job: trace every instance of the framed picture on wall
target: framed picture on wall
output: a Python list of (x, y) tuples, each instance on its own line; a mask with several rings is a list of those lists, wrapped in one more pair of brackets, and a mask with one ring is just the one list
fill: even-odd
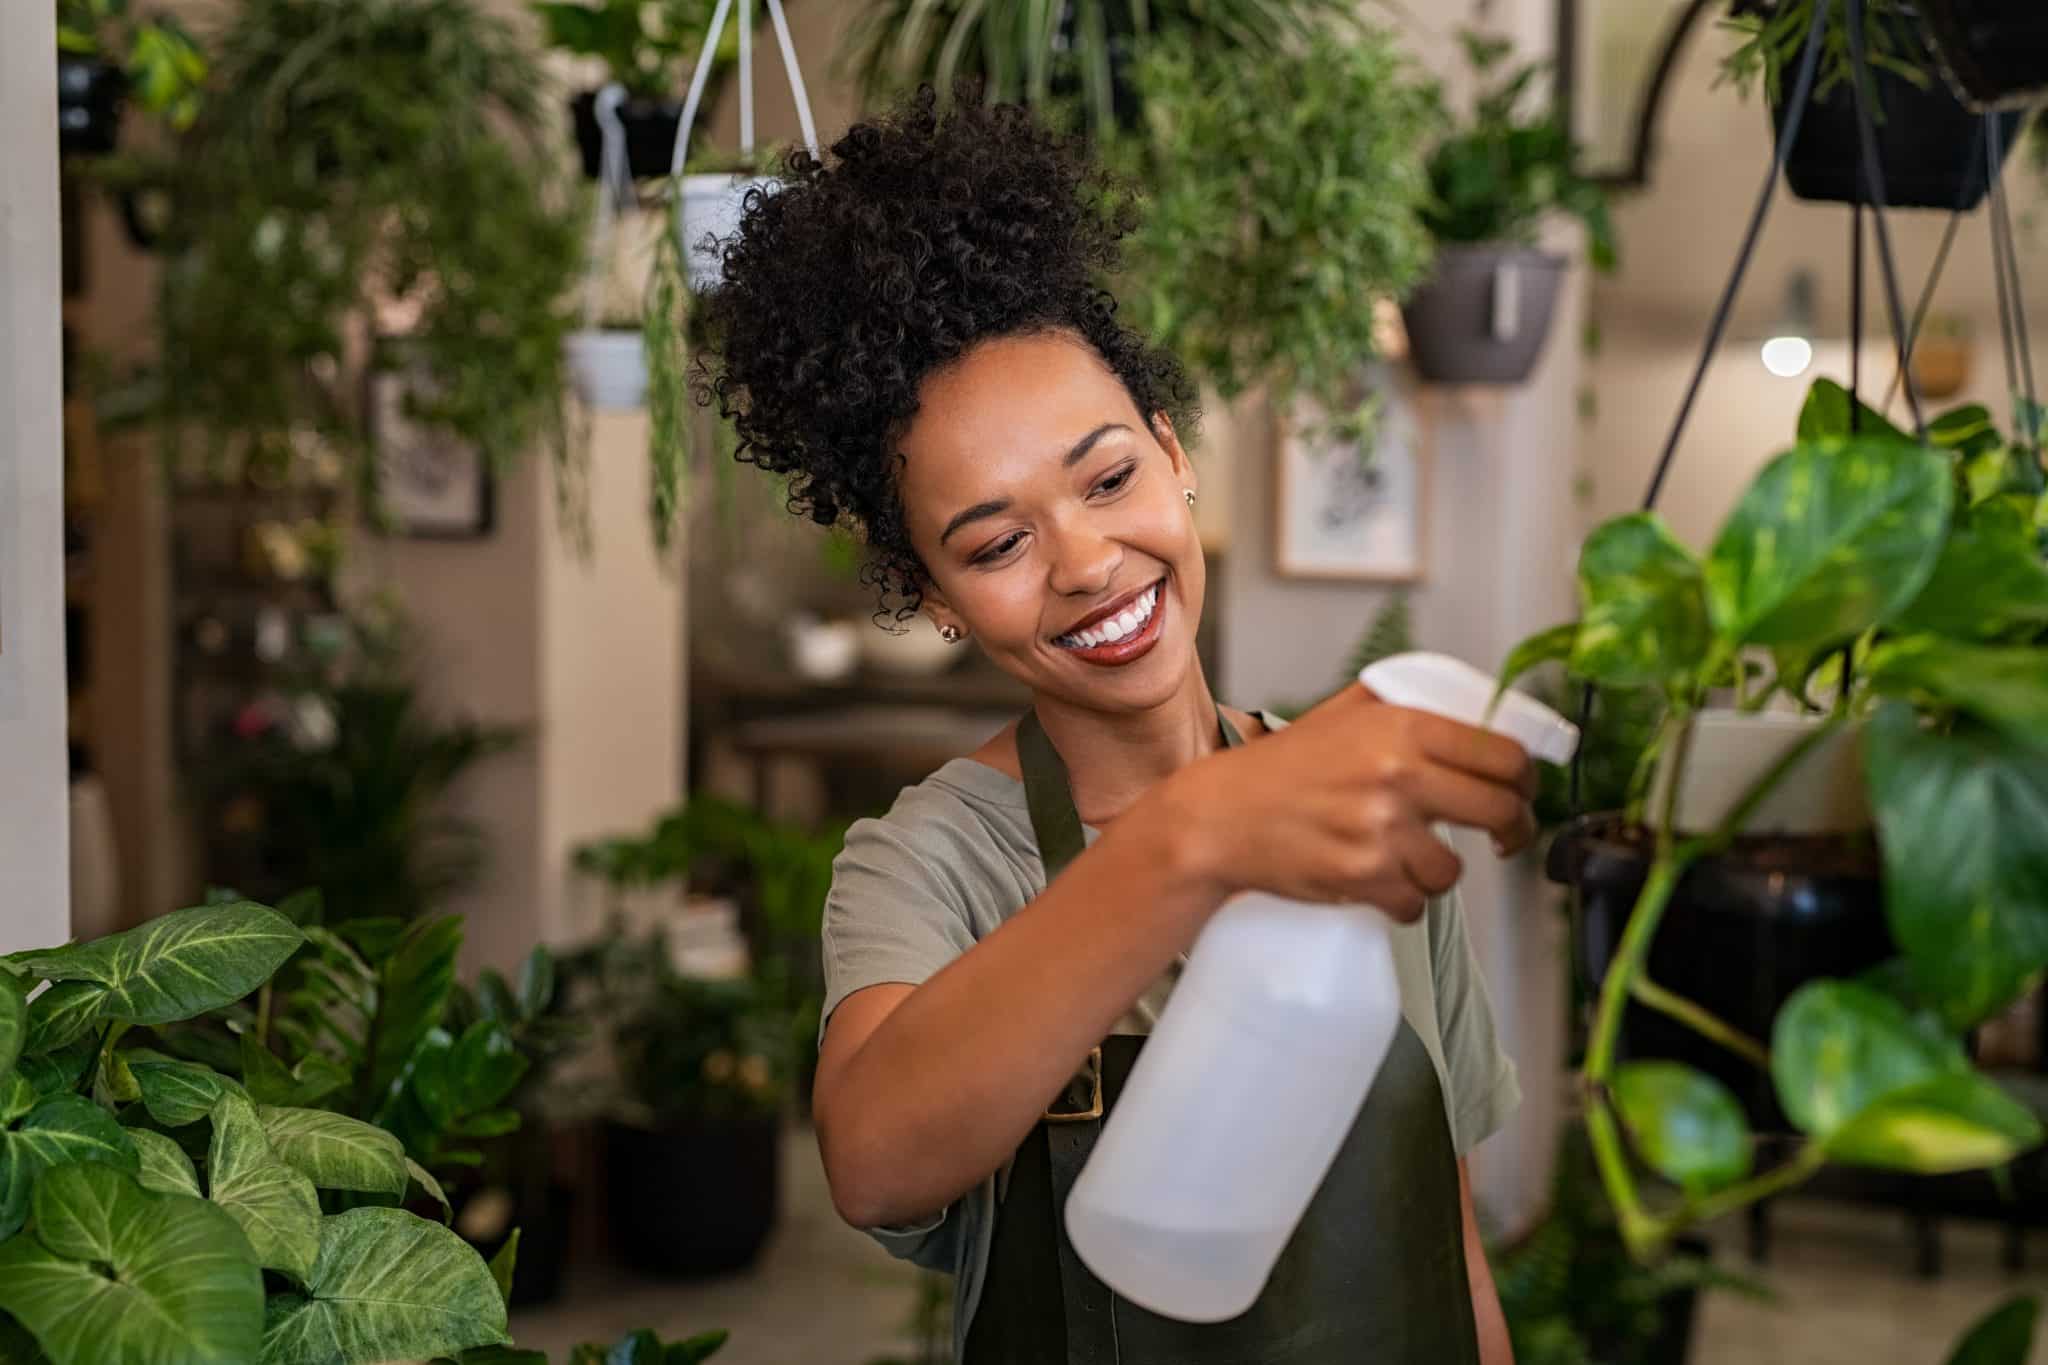
[(1370, 451), (1316, 434), (1314, 425), (1283, 422), (1276, 434), (1275, 571), (1283, 577), (1385, 583), (1416, 583), (1424, 577), (1427, 507), (1427, 451), (1413, 396), (1389, 383)]
[(408, 413), (406, 399), (413, 381), (403, 370), (374, 369), (368, 374), (366, 410), (369, 443), (375, 459), (379, 514), (373, 519), (386, 533), (414, 538), (469, 539), (488, 537), (494, 526), (494, 487), (487, 460), (479, 450), (444, 431), (418, 422)]

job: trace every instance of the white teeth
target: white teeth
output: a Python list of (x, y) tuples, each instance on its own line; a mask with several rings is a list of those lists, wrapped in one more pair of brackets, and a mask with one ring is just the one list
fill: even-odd
[(1128, 637), (1140, 630), (1153, 614), (1158, 602), (1158, 589), (1156, 585), (1123, 612), (1090, 628), (1059, 637), (1056, 642), (1068, 648), (1092, 648)]

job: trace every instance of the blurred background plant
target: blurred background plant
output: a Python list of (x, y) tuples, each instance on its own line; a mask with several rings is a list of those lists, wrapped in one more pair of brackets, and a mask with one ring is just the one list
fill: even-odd
[[(540, 18), (549, 46), (602, 62), (607, 80), (618, 82), (635, 98), (656, 102), (678, 100), (690, 79), (718, 0), (594, 0), (538, 0), (531, 7)], [(704, 95), (706, 109), (713, 106), (737, 59), (739, 30), (737, 22), (727, 23)]]
[(207, 58), (183, 23), (175, 15), (158, 12), (140, 18), (126, 0), (57, 0), (57, 43), (60, 54), (106, 63), (122, 72), (127, 92), (144, 111), (165, 119), (174, 130), (189, 128), (198, 115), (208, 74)]

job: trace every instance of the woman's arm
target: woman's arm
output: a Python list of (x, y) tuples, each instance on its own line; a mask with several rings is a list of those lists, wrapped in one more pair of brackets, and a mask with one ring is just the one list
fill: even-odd
[(1468, 1160), (1459, 1159), (1461, 1216), (1468, 1280), (1479, 1344), (1481, 1365), (1514, 1365), (1511, 1340), (1476, 1217), (1471, 1191)]

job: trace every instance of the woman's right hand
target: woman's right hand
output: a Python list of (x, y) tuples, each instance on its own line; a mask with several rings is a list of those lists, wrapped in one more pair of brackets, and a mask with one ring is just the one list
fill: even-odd
[(1177, 826), (1195, 874), (1221, 899), (1250, 888), (1304, 901), (1367, 903), (1404, 922), (1420, 917), (1428, 899), (1452, 888), (1463, 865), (1431, 828), (1441, 823), (1487, 830), (1503, 856), (1527, 846), (1536, 834), (1530, 805), (1538, 787), (1533, 762), (1511, 739), (1427, 712), (1384, 704), (1363, 686), (1353, 684), (1270, 737), (1222, 752), (1184, 768), (1157, 789), (1156, 813)]

